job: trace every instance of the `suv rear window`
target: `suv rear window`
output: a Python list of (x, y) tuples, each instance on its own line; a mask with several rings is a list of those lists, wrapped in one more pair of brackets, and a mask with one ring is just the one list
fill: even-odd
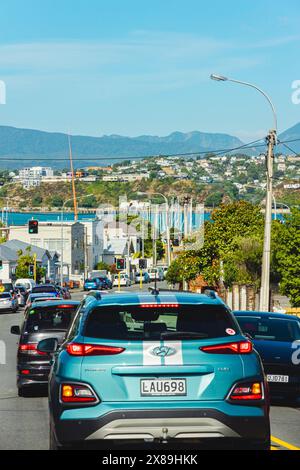
[(54, 306), (33, 308), (29, 310), (28, 315), (26, 322), (26, 332), (32, 332), (54, 330), (67, 330), (72, 320), (77, 309), (77, 305), (67, 305), (67, 303), (65, 307), (58, 306)]
[(32, 289), (32, 293), (48, 293), (57, 292), (56, 288), (54, 286), (48, 285), (50, 286), (37, 286)]
[(86, 320), (84, 331), (84, 335), (89, 337), (105, 339), (139, 340), (143, 341), (148, 340), (173, 339), (184, 340), (227, 337), (226, 329), (230, 328), (236, 330), (237, 326), (231, 315), (225, 307), (210, 305), (182, 305), (182, 306), (169, 308), (165, 307), (153, 308), (137, 306), (113, 306), (97, 307), (91, 311)]

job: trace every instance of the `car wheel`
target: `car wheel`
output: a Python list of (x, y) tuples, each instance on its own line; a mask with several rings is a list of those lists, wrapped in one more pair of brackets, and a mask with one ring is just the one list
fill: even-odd
[(71, 446), (64, 446), (59, 443), (56, 438), (55, 434), (51, 425), (50, 424), (49, 439), (49, 450), (54, 450), (58, 451), (62, 450), (66, 450), (71, 448)]
[(61, 448), (61, 446), (59, 445), (55, 435), (53, 431), (52, 426), (50, 426), (49, 441), (49, 449), (52, 450), (60, 450)]

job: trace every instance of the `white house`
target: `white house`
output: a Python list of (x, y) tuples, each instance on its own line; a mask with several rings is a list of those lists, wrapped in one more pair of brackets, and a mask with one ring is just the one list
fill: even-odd
[(28, 234), (28, 225), (16, 226), (11, 226), (9, 232), (9, 239), (11, 240), (16, 239), (45, 249), (51, 252), (55, 250), (60, 256), (63, 250), (64, 275), (68, 276), (71, 274), (80, 274), (84, 272), (85, 256), (85, 234), (84, 225), (78, 222), (71, 222), (65, 221), (62, 226), (61, 222), (40, 222), (39, 225), (38, 234)]

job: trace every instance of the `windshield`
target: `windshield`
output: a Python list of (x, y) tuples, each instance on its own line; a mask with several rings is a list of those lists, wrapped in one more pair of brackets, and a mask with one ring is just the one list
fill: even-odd
[(286, 342), (292, 342), (296, 340), (300, 340), (300, 324), (298, 320), (274, 318), (269, 318), (265, 319), (260, 317), (237, 316), (237, 319), (243, 331), (244, 332), (249, 334), (253, 339)]
[(175, 339), (183, 339), (215, 338), (228, 336), (226, 330), (231, 329), (238, 333), (236, 325), (232, 317), (225, 307), (221, 306), (205, 305), (184, 305), (170, 308), (165, 307), (153, 308), (141, 306), (112, 306), (98, 307), (91, 311), (87, 318), (84, 330), (85, 336), (97, 338), (110, 339), (137, 340), (159, 340), (168, 337)]
[(75, 305), (70, 305), (66, 304), (65, 306), (59, 306), (39, 307), (33, 308), (29, 310), (26, 325), (26, 331), (31, 332), (37, 331), (54, 330), (67, 330), (74, 316), (77, 306)]

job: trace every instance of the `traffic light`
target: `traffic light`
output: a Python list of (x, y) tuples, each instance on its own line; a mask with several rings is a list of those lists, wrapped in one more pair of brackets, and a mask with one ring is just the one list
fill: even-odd
[(146, 269), (147, 267), (147, 259), (139, 259), (139, 269)]
[(0, 260), (0, 270), (4, 269), (3, 268), (3, 262), (4, 261)]
[(124, 258), (118, 258), (116, 261), (116, 269), (119, 270), (124, 270), (126, 265), (125, 260)]
[(28, 230), (29, 234), (38, 234), (38, 220), (29, 220), (28, 225)]
[(31, 264), (29, 266), (28, 272), (30, 277), (33, 277), (34, 275), (34, 266), (35, 265)]

